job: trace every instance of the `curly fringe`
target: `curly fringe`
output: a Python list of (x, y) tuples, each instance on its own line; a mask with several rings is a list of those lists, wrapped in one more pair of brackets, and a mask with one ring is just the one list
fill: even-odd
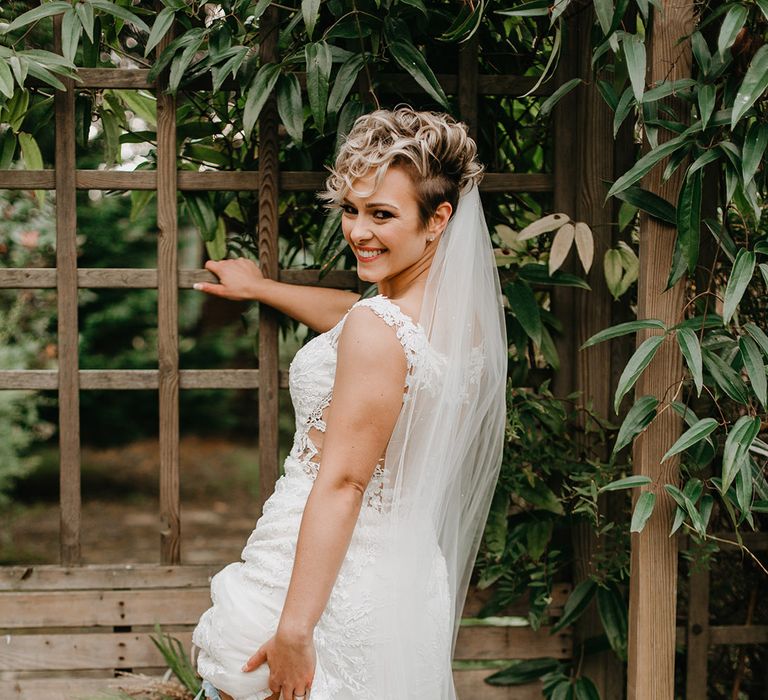
[[(390, 166), (405, 167), (415, 185), (421, 223), (425, 225), (440, 203), (448, 201), (455, 211), (460, 193), (481, 181), (484, 169), (477, 159), (477, 145), (469, 135), (467, 126), (445, 113), (415, 110), (408, 105), (399, 105), (393, 110), (377, 110), (358, 118), (340, 148), (323, 191), (317, 194), (329, 209), (338, 208), (349, 191), (365, 198), (377, 189)], [(368, 173), (375, 168), (373, 187), (369, 192), (362, 192), (353, 188), (354, 181)]]

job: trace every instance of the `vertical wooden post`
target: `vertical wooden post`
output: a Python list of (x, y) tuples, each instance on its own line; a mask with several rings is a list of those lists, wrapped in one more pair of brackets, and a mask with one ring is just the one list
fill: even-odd
[[(612, 112), (599, 93), (592, 78), (590, 35), (593, 25), (593, 12), (583, 12), (578, 18), (574, 29), (578, 37), (579, 54), (572, 58), (586, 84), (579, 92), (580, 102), (576, 115), (577, 133), (584, 136), (576, 143), (578, 184), (574, 211), (569, 212), (578, 221), (585, 221), (592, 229), (594, 241), (594, 261), (587, 276), (591, 291), (577, 289), (573, 291), (573, 350), (575, 354), (573, 370), (574, 387), (582, 392), (580, 402), (583, 407), (590, 404), (597, 414), (607, 419), (612, 415), (612, 386), (610, 382), (612, 343), (603, 343), (578, 351), (579, 346), (596, 332), (613, 324), (613, 301), (603, 275), (602, 262), (606, 252), (613, 244), (613, 223), (615, 219), (612, 202), (604, 203), (607, 181), (614, 180), (614, 141), (612, 131)], [(614, 700), (623, 696), (623, 665), (613, 652), (609, 651), (581, 656), (581, 672), (594, 681), (603, 700)], [(574, 553), (573, 582), (576, 586), (594, 573), (594, 561), (602, 545), (590, 525), (581, 521), (571, 531)], [(588, 640), (603, 633), (603, 627), (596, 606), (593, 602), (576, 624), (574, 631), (577, 653), (582, 654)], [(608, 511), (610, 493), (600, 500), (601, 511)], [(604, 445), (598, 458), (608, 460), (608, 449)], [(585, 451), (598, 449), (598, 446), (584, 444)]]
[[(55, 153), (57, 304), (59, 432), (60, 458), (60, 556), (62, 565), (76, 565), (80, 563), (81, 504), (79, 394), (77, 249), (76, 242), (76, 195), (75, 178), (76, 164), (74, 110), (74, 85), (71, 79), (61, 77), (66, 89), (55, 91)], [(62, 15), (54, 17), (54, 32), (55, 52), (62, 53)]]
[(709, 626), (709, 607), (710, 571), (700, 563), (693, 562), (689, 565), (696, 567), (689, 576), (688, 617), (686, 653), (686, 700), (700, 700), (707, 696), (707, 672), (710, 635)]
[[(681, 418), (669, 410), (660, 414), (634, 444), (633, 461), (635, 473), (649, 476), (653, 482), (648, 488), (657, 494), (654, 512), (642, 532), (632, 534), (629, 631), (628, 700), (666, 700), (674, 697), (674, 678), (677, 578), (677, 539), (669, 536), (675, 506), (662, 486), (677, 481), (679, 460), (672, 458), (661, 464), (661, 457), (681, 433)], [(657, 318), (669, 325), (678, 322), (684, 299), (684, 280), (664, 292), (673, 253), (675, 236), (674, 227), (642, 214), (640, 221), (640, 267), (638, 289), (638, 318)], [(693, 0), (678, 2), (665, 0), (661, 11), (654, 10), (648, 50), (648, 77), (652, 83), (660, 79), (677, 80), (691, 76), (691, 42), (679, 38), (690, 36), (693, 26)], [(671, 336), (659, 349), (648, 369), (642, 374), (636, 386), (635, 396), (652, 395), (661, 398), (682, 375), (682, 358)], [(676, 202), (681, 183), (682, 169), (666, 183), (661, 182), (662, 168), (657, 166), (645, 179), (643, 186), (671, 202)], [(642, 331), (637, 334), (638, 345), (657, 331)], [(660, 141), (669, 136), (662, 133)]]
[[(278, 476), (279, 449), (278, 440), (278, 319), (276, 310), (261, 304), (259, 311), (259, 454), (260, 493), (258, 506), (260, 510), (271, 493)], [(276, 98), (273, 93), (266, 102), (258, 119), (259, 204), (258, 245), (260, 268), (266, 277), (273, 279), (278, 277), (278, 186), (279, 165), (278, 118)], [(260, 59), (262, 63), (277, 61), (278, 11), (277, 7), (270, 7), (263, 16), (260, 32)]]
[(470, 40), (461, 45), (459, 52), (458, 85), (458, 101), (461, 120), (469, 126), (470, 137), (477, 140), (478, 130), (478, 74), (479, 70), (478, 37), (477, 32)]
[[(176, 99), (167, 93), (167, 72), (157, 82), (157, 171), (158, 279), (158, 348), (160, 488), (161, 564), (177, 564), (180, 560), (179, 436), (179, 372), (178, 349), (178, 251), (176, 129)], [(157, 47), (157, 56), (171, 43), (172, 27)]]

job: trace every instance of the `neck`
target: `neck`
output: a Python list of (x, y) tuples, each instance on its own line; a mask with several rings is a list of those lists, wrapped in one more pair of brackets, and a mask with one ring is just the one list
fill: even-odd
[(377, 285), (380, 293), (391, 298), (400, 298), (410, 289), (416, 287), (423, 289), (425, 285), (434, 254), (434, 246), (432, 246), (427, 254), (411, 267), (407, 268), (391, 278), (381, 280)]

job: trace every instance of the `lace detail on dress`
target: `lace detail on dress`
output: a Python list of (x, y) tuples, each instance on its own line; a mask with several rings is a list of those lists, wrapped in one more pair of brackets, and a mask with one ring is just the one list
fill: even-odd
[[(338, 341), (346, 315), (332, 329), (314, 338), (297, 352), (289, 368), (289, 384), (296, 415), (296, 430), (290, 456), (299, 463), (304, 474), (314, 480), (319, 472), (322, 447), (316, 444), (317, 438), (326, 431), (325, 413), (332, 403), (332, 391), (336, 367), (336, 352)], [(369, 308), (395, 330), (405, 354), (407, 365), (406, 381), (404, 389), (404, 401), (408, 400), (411, 388), (421, 381), (432, 382), (436, 377), (435, 372), (439, 370), (439, 359), (429, 346), (423, 328), (417, 324), (393, 302), (383, 295), (359, 300), (352, 308), (363, 306)], [(381, 509), (386, 493), (386, 477), (382, 457), (376, 467), (364, 499), (364, 506)]]

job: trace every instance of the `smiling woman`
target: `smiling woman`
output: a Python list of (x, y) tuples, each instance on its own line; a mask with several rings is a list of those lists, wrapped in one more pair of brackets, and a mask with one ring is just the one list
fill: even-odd
[(499, 283), (476, 184), (482, 171), (465, 126), (444, 115), (404, 109), (368, 114), (357, 120), (338, 156), (322, 197), (332, 207), (343, 208), (342, 230), (357, 259), (360, 278), (378, 285), (379, 295), (362, 301), (350, 293), (296, 287), (263, 279), (254, 263), (240, 259), (208, 264), (222, 284), (200, 286), (202, 290), (232, 298), (258, 298), (323, 331), (296, 353), (288, 379), (298, 428), (284, 471), (242, 553), (243, 561), (228, 565), (211, 580), (213, 606), (202, 616), (192, 638), (199, 651), (197, 665), (211, 697), (240, 699), (387, 700), (424, 697), (455, 700), (451, 659), (468, 580), (500, 466), (505, 410), (506, 341)]

